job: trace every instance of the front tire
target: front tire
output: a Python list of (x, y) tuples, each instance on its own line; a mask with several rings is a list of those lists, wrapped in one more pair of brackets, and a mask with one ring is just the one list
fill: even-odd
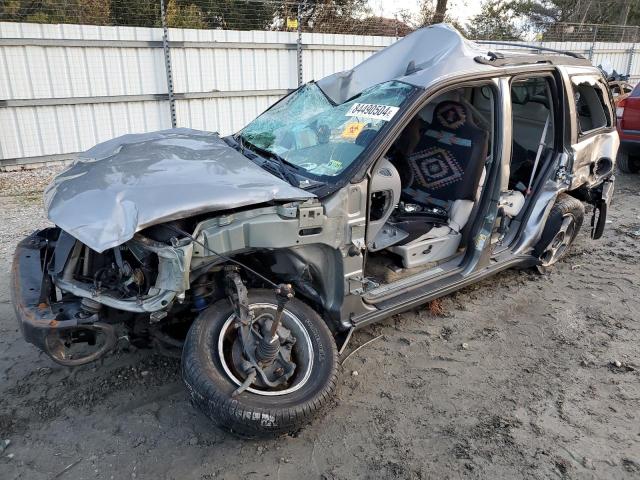
[[(335, 390), (337, 375), (337, 349), (330, 331), (320, 316), (302, 301), (294, 298), (287, 303), (283, 317), (283, 325), (296, 332), (294, 350), (298, 348), (296, 372), (289, 387), (271, 391), (267, 388), (251, 388), (232, 398), (232, 394), (243, 379), (232, 367), (231, 357), (226, 351), (226, 338), (234, 333), (230, 319), (234, 318), (233, 308), (228, 300), (219, 301), (201, 313), (192, 325), (185, 341), (182, 358), (183, 380), (194, 404), (210, 419), (222, 427), (245, 438), (272, 437), (298, 431), (312, 420), (329, 402)], [(265, 290), (249, 290), (248, 303), (253, 312), (276, 309), (276, 303), (273, 291)]]
[(560, 194), (557, 199), (551, 211), (547, 220), (540, 240), (534, 249), (534, 254), (539, 260), (539, 269), (543, 272), (566, 256), (582, 225), (585, 211), (583, 203), (567, 194)]
[(619, 170), (624, 173), (638, 173), (640, 170), (640, 160), (637, 158), (632, 156), (627, 152), (621, 149), (620, 149), (618, 153), (617, 160), (617, 165)]

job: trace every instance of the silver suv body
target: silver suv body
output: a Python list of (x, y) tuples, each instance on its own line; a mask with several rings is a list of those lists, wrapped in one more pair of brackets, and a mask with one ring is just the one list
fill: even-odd
[[(88, 150), (47, 189), (44, 202), (55, 227), (36, 232), (19, 244), (14, 261), (14, 303), (25, 337), (63, 365), (78, 365), (97, 359), (115, 347), (117, 329), (126, 326), (132, 339), (182, 351), (185, 380), (193, 401), (215, 421), (243, 435), (283, 433), (297, 429), (325, 404), (335, 382), (337, 352), (355, 329), (429, 301), (509, 267), (528, 266), (547, 268), (564, 256), (582, 224), (585, 203), (593, 204), (592, 237), (601, 237), (613, 188), (613, 163), (619, 143), (610, 93), (600, 71), (578, 55), (556, 52), (521, 53), (523, 49), (495, 52), (466, 40), (450, 27), (438, 25), (417, 31), (371, 57), (354, 68), (305, 85), (288, 95), (236, 134), (223, 138), (214, 133), (180, 129), (117, 138)], [(78, 345), (92, 347), (78, 354), (72, 350)], [(185, 343), (179, 329), (190, 329)]]

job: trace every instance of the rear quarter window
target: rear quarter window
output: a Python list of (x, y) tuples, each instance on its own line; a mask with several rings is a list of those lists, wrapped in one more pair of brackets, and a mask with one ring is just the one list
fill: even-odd
[(608, 128), (612, 126), (612, 113), (609, 101), (609, 96), (605, 86), (597, 77), (580, 75), (572, 77), (572, 84), (580, 134), (587, 134), (602, 129)]
[(638, 83), (633, 90), (630, 96), (633, 97), (640, 97), (640, 83)]

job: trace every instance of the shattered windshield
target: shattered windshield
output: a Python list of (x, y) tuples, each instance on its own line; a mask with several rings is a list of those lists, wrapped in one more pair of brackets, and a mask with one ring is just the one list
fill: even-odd
[(333, 105), (314, 82), (305, 85), (248, 124), (236, 137), (249, 148), (253, 147), (268, 152), (297, 167), (317, 176), (337, 176), (350, 166), (378, 133), (398, 112), (399, 108), (415, 87), (394, 80), (371, 87), (353, 99), (340, 105)]

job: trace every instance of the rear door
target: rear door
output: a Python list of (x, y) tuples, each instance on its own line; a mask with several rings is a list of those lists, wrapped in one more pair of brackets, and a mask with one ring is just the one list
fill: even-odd
[(590, 188), (600, 183), (612, 173), (615, 158), (619, 144), (619, 139), (614, 122), (615, 113), (612, 98), (608, 87), (603, 77), (596, 69), (573, 67), (566, 67), (562, 69), (566, 84), (567, 92), (569, 119), (571, 127), (569, 136), (571, 144), (569, 152), (571, 159), (571, 180), (570, 191), (584, 185)]

